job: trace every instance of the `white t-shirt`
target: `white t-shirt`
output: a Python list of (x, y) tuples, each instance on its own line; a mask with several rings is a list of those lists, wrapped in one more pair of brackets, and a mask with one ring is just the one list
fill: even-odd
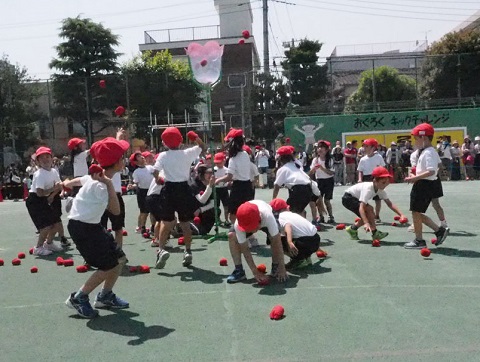
[[(159, 195), (164, 185), (161, 185), (157, 184), (155, 178), (153, 178), (150, 184), (149, 188), (147, 192), (147, 196), (154, 195), (152, 194)], [(159, 177), (160, 177), (164, 178), (164, 174), (163, 170), (159, 172)]]
[(250, 162), (250, 181), (251, 179), (252, 183), (259, 174), (259, 172), (257, 166), (252, 162)]
[(164, 171), (165, 177), (165, 181), (170, 182), (187, 182), (190, 178), (190, 168), (193, 162), (198, 158), (202, 151), (202, 150), (198, 145), (184, 150), (170, 150), (160, 153), (154, 166), (154, 169), (158, 171)]
[[(215, 178), (219, 178), (224, 176), (228, 174), (229, 169), (225, 167), (219, 168), (216, 165), (214, 168), (215, 176)], [(227, 186), (226, 184), (222, 182), (215, 187), (218, 188), (224, 188)]]
[(280, 226), (284, 229), (286, 224), (290, 224), (292, 229), (292, 238), (295, 239), (302, 237), (316, 235), (317, 231), (316, 227), (310, 222), (299, 214), (288, 211), (280, 212), (278, 219)]
[(108, 205), (108, 190), (106, 184), (94, 180), (88, 175), (81, 177), (82, 186), (73, 201), (72, 207), (69, 214), (68, 219), (77, 220), (85, 223), (94, 224), (99, 224), (102, 216)]
[(438, 171), (438, 165), (441, 161), (439, 156), (436, 150), (432, 147), (428, 147), (422, 151), (417, 161), (416, 166), (416, 175), (420, 174), (426, 171), (434, 171), (433, 175), (423, 179), (430, 180), (436, 180)]
[(54, 187), (55, 183), (61, 182), (58, 172), (54, 169), (47, 170), (40, 168), (34, 173), (31, 187), (29, 192), (36, 193), (38, 189), (46, 190)]
[(90, 151), (86, 150), (74, 156), (73, 161), (74, 178), (75, 177), (79, 177), (83, 176), (88, 175), (88, 165), (86, 160)]
[(116, 193), (122, 193), (121, 177), (121, 173), (119, 172), (118, 172), (114, 174), (112, 178), (112, 182), (114, 189)]
[(333, 159), (331, 159), (331, 164), (328, 166), (332, 166), (331, 167), (325, 167), (325, 160), (321, 160), (319, 157), (315, 157), (312, 161), (310, 169), (316, 169), (315, 174), (315, 178), (318, 179), (326, 179), (334, 177), (333, 173), (332, 175), (328, 174), (319, 168), (317, 170), (315, 166), (320, 165), (329, 170), (333, 171), (332, 167), (333, 166)]
[[(259, 228), (264, 228), (266, 227), (270, 236), (276, 236), (279, 232), (278, 225), (273, 214), (271, 206), (267, 203), (263, 201), (259, 200), (252, 200), (247, 202), (257, 205), (260, 213), (260, 219), (261, 219)], [(247, 241), (247, 237), (245, 232), (238, 229), (238, 220), (235, 220), (234, 227), (238, 242), (239, 244), (243, 243)]]
[(279, 168), (277, 172), (276, 177), (274, 184), (278, 186), (285, 186), (289, 188), (298, 185), (303, 185), (310, 184), (311, 180), (307, 174), (301, 169), (297, 168), (294, 162), (289, 162)]
[(378, 195), (381, 200), (385, 200), (388, 199), (388, 195), (386, 194), (385, 190), (378, 190), (375, 193), (373, 182), (363, 182), (354, 185), (348, 188), (345, 192), (350, 194), (356, 198), (361, 202), (366, 203), (374, 198), (373, 197)]
[(147, 165), (145, 167), (137, 168), (133, 173), (133, 182), (137, 184), (139, 189), (149, 189), (151, 182), (153, 179), (153, 173), (154, 171), (153, 166)]
[(233, 180), (242, 181), (251, 181), (251, 165), (250, 156), (244, 151), (240, 151), (236, 156), (229, 159), (228, 168), (228, 173), (233, 175)]
[(258, 152), (255, 157), (256, 161), (258, 167), (262, 167), (262, 168), (266, 167), (268, 168), (269, 152), (266, 150), (265, 149), (258, 151)]
[(373, 171), (376, 167), (383, 166), (385, 166), (385, 162), (382, 156), (377, 153), (375, 153), (370, 157), (366, 155), (361, 158), (359, 162), (357, 170), (362, 172), (364, 176), (365, 175), (371, 175)]

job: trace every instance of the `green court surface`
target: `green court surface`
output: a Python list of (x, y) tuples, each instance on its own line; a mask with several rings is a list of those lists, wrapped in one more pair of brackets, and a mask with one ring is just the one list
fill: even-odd
[[(181, 267), (182, 251), (176, 246), (164, 270), (151, 269), (151, 274), (130, 274), (127, 269), (114, 288), (117, 294), (130, 302), (130, 309), (116, 311), (100, 310), (100, 317), (93, 320), (80, 319), (63, 304), (69, 293), (78, 289), (88, 274), (78, 274), (74, 267), (57, 267), (54, 257), (40, 259), (27, 254), (34, 243), (35, 235), (24, 202), (0, 202), (0, 257), (6, 261), (0, 268), (0, 348), (2, 361), (328, 361), (479, 361), (480, 295), (480, 252), (478, 218), (479, 182), (450, 182), (443, 185), (445, 196), (441, 200), (452, 233), (441, 247), (431, 245), (432, 257), (424, 259), (418, 250), (405, 250), (402, 245), (414, 237), (406, 228), (391, 226), (394, 214), (383, 203), (381, 215), (384, 222), (378, 229), (391, 233), (379, 248), (372, 247), (364, 230), (359, 231), (364, 241), (351, 241), (346, 232), (331, 227), (321, 233), (322, 247), (330, 257), (320, 265), (317, 261), (312, 267), (290, 274), (289, 281), (261, 287), (254, 283), (249, 270), (247, 282), (231, 285), (224, 281), (233, 269), (227, 242), (196, 240), (193, 246), (193, 267)], [(135, 196), (125, 196), (129, 237), (125, 238), (125, 250), (131, 265), (154, 265), (156, 249), (134, 232), (137, 215)], [(386, 188), (390, 198), (411, 218), (408, 212), (410, 185), (395, 184)], [(341, 207), (341, 197), (346, 187), (337, 187), (334, 193), (334, 213), (338, 223), (351, 223), (356, 216)], [(263, 233), (258, 233), (260, 246), (254, 257), (257, 263), (265, 263), (270, 270), (270, 252)], [(269, 311), (277, 304), (284, 305), (286, 317), (279, 321), (269, 320)], [(20, 266), (12, 266), (11, 261), (19, 252), (25, 252), (27, 256)], [(62, 256), (73, 256), (76, 265), (82, 264), (82, 259), (73, 247)], [(271, 198), (272, 190), (257, 190), (257, 197), (266, 200)], [(218, 266), (221, 256), (229, 260), (229, 267)], [(38, 274), (30, 274), (30, 266), (39, 267)], [(425, 235), (428, 242), (434, 236), (429, 232)], [(428, 212), (437, 220), (432, 209)]]

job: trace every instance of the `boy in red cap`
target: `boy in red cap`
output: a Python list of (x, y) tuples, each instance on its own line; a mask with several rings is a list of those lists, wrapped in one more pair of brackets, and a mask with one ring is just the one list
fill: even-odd
[(176, 223), (175, 216), (175, 211), (178, 215), (178, 220), (184, 236), (185, 248), (182, 265), (187, 266), (192, 265), (192, 258), (191, 245), (192, 235), (189, 222), (193, 221), (195, 209), (197, 203), (188, 183), (190, 176), (190, 169), (192, 164), (200, 155), (206, 149), (205, 145), (195, 132), (190, 131), (186, 134), (189, 140), (196, 143), (196, 146), (186, 149), (181, 149), (183, 138), (179, 130), (174, 127), (168, 127), (163, 132), (161, 136), (163, 143), (168, 149), (160, 154), (154, 166), (154, 176), (157, 183), (162, 183), (163, 179), (159, 177), (159, 172), (163, 170), (165, 177), (165, 183), (160, 195), (160, 215), (161, 223), (159, 243), (159, 248), (157, 252), (156, 269), (163, 269), (170, 255), (165, 249), (168, 238), (172, 230)]
[(284, 253), (290, 256), (290, 260), (285, 266), (287, 270), (301, 268), (312, 264), (310, 256), (318, 250), (320, 243), (320, 237), (315, 226), (303, 217), (296, 213), (290, 212), (288, 204), (282, 199), (276, 198), (269, 203), (277, 220), (283, 231), (281, 239)]
[(388, 171), (383, 167), (376, 167), (372, 172), (373, 182), (363, 182), (350, 187), (346, 191), (342, 199), (343, 206), (357, 215), (360, 219), (346, 229), (352, 240), (359, 240), (358, 233), (358, 229), (363, 225), (366, 232), (372, 232), (372, 240), (376, 239), (380, 240), (388, 236), (388, 233), (379, 231), (376, 227), (374, 209), (368, 202), (378, 196), (379, 200), (384, 200), (388, 207), (394, 212), (402, 218), (405, 218), (397, 206), (390, 201), (384, 189), (389, 185), (390, 175)]
[(62, 247), (57, 245), (53, 241), (56, 232), (60, 230), (61, 202), (59, 194), (64, 188), (57, 171), (51, 167), (53, 160), (50, 148), (40, 146), (32, 157), (38, 166), (38, 170), (33, 175), (32, 183), (26, 203), (27, 209), (31, 218), (39, 232), (36, 246), (34, 247), (33, 254), (39, 256), (51, 255), (55, 251), (63, 251)]
[(442, 245), (448, 234), (449, 229), (435, 224), (425, 213), (431, 201), (439, 195), (438, 187), (442, 185), (437, 182), (438, 174), (438, 158), (437, 153), (431, 142), (434, 135), (434, 129), (429, 123), (423, 123), (414, 127), (411, 133), (414, 137), (415, 141), (415, 145), (419, 150), (419, 155), (416, 167), (416, 175), (412, 175), (406, 178), (405, 181), (413, 184), (410, 196), (410, 208), (412, 214), (415, 236), (414, 240), (405, 244), (404, 248), (422, 248), (426, 247), (426, 241), (423, 239), (422, 226), (424, 224), (433, 229), (437, 238), (436, 246)]
[(270, 275), (277, 278), (280, 281), (285, 281), (287, 277), (284, 261), (281, 239), (277, 223), (273, 214), (271, 206), (265, 202), (260, 200), (251, 200), (240, 205), (237, 210), (235, 223), (228, 233), (230, 251), (235, 267), (234, 271), (227, 279), (227, 283), (236, 283), (246, 279), (245, 273), (242, 263), (242, 253), (255, 278), (259, 282), (264, 282), (266, 278), (262, 273), (258, 271), (249, 248), (247, 239), (258, 230), (264, 231), (267, 235), (271, 243), (272, 257), (272, 267)]
[[(373, 180), (372, 172), (375, 168), (380, 166), (385, 167), (385, 162), (382, 156), (376, 152), (378, 145), (378, 140), (371, 138), (363, 140), (364, 156), (360, 160), (357, 168), (358, 174), (358, 181), (359, 183), (367, 181), (369, 182)], [(375, 205), (375, 218), (377, 223), (381, 222), (380, 217), (381, 201), (378, 197), (374, 197)]]
[(86, 263), (98, 269), (90, 276), (82, 287), (76, 292), (71, 293), (66, 302), (67, 306), (76, 310), (79, 315), (84, 318), (93, 318), (98, 315), (98, 311), (93, 309), (89, 301), (89, 294), (103, 282), (103, 287), (96, 297), (94, 304), (95, 308), (108, 308), (117, 309), (128, 308), (129, 303), (116, 296), (112, 290), (126, 260), (125, 254), (117, 246), (111, 233), (107, 232), (100, 222), (106, 208), (112, 215), (119, 215), (121, 211), (119, 203), (112, 180), (113, 176), (125, 167), (123, 154), (130, 148), (128, 142), (108, 137), (93, 144), (91, 150), (92, 155), (102, 168), (97, 167), (89, 175), (66, 182), (66, 187), (82, 186), (74, 200), (69, 216), (68, 230), (76, 246)]

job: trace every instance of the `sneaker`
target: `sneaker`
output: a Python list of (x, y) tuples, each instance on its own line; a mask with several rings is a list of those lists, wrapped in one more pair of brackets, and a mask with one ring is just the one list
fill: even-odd
[(224, 226), (227, 227), (231, 227), (232, 224), (228, 221), (225, 221)]
[(382, 222), (380, 218), (381, 217), (376, 217), (375, 219), (375, 223), (377, 223), (377, 224)]
[(414, 239), (414, 240), (405, 244), (404, 243), (404, 248), (411, 249), (421, 249), (425, 247), (426, 247), (426, 241), (424, 240), (420, 240)]
[(446, 228), (447, 230), (448, 226), (448, 225), (446, 221), (444, 219), (442, 222), (441, 220), (440, 226)]
[(94, 303), (94, 307), (97, 308), (103, 308), (122, 309), (127, 308), (129, 307), (129, 303), (116, 296), (111, 290), (109, 293), (108, 293), (104, 296), (100, 298), (100, 292), (97, 296)]
[(136, 227), (135, 232), (136, 233), (141, 233), (141, 227)]
[(387, 232), (382, 232), (377, 229), (372, 235), (372, 240), (381, 240), (388, 236), (390, 234)]
[(318, 221), (318, 223), (325, 223), (325, 220), (323, 216), (321, 216)]
[(286, 264), (285, 263), (285, 268), (288, 270), (299, 269), (307, 267), (311, 265), (312, 265), (311, 259), (309, 258), (305, 259), (296, 260), (292, 259)]
[(50, 243), (44, 242), (43, 247), (45, 249), (49, 250), (53, 252), (56, 252), (63, 251), (63, 249), (62, 247), (55, 244), (54, 242)]
[(247, 279), (245, 273), (246, 272), (242, 269), (235, 269), (232, 274), (227, 277), (227, 283), (233, 284)]
[(412, 223), (407, 229), (409, 232), (414, 232), (415, 231), (414, 226)]
[(327, 221), (328, 224), (334, 224), (335, 222), (334, 218), (333, 216), (329, 216), (328, 220)]
[(155, 267), (157, 269), (163, 269), (165, 266), (166, 262), (168, 259), (170, 255), (167, 251), (163, 249), (159, 249), (157, 253), (157, 257)]
[(437, 236), (437, 241), (435, 245), (438, 246), (442, 244), (445, 240), (449, 232), (450, 231), (448, 227), (446, 228), (442, 226), (441, 226), (437, 232), (435, 232), (436, 238)]
[(352, 226), (349, 226), (345, 229), (350, 236), (351, 240), (359, 240), (358, 234), (358, 230), (354, 230), (350, 227)]
[(62, 236), (61, 239), (60, 243), (62, 247), (67, 247), (71, 245), (71, 242), (64, 236)]
[(89, 301), (89, 298), (87, 296), (85, 299), (81, 300), (74, 298), (75, 293), (72, 293), (66, 301), (65, 303), (68, 307), (76, 310), (79, 316), (83, 318), (91, 319), (97, 317), (98, 315), (98, 311), (94, 310), (91, 305)]
[(152, 248), (153, 247), (159, 247), (160, 245), (160, 243), (156, 240), (152, 240), (150, 244)]
[(40, 256), (44, 256), (51, 255), (52, 253), (52, 251), (47, 249), (42, 246), (40, 247), (34, 247), (33, 254), (33, 255)]
[(192, 258), (193, 260), (192, 253), (190, 252), (185, 251), (183, 259), (182, 264), (184, 267), (190, 266), (192, 263)]

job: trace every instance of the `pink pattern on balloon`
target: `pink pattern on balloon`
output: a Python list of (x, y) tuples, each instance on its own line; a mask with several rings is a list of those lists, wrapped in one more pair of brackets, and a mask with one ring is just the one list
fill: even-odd
[(194, 77), (199, 83), (207, 85), (217, 82), (221, 74), (221, 63), (223, 52), (223, 46), (219, 45), (217, 41), (209, 41), (203, 46), (197, 43), (191, 43), (186, 50), (186, 52), (189, 58)]

